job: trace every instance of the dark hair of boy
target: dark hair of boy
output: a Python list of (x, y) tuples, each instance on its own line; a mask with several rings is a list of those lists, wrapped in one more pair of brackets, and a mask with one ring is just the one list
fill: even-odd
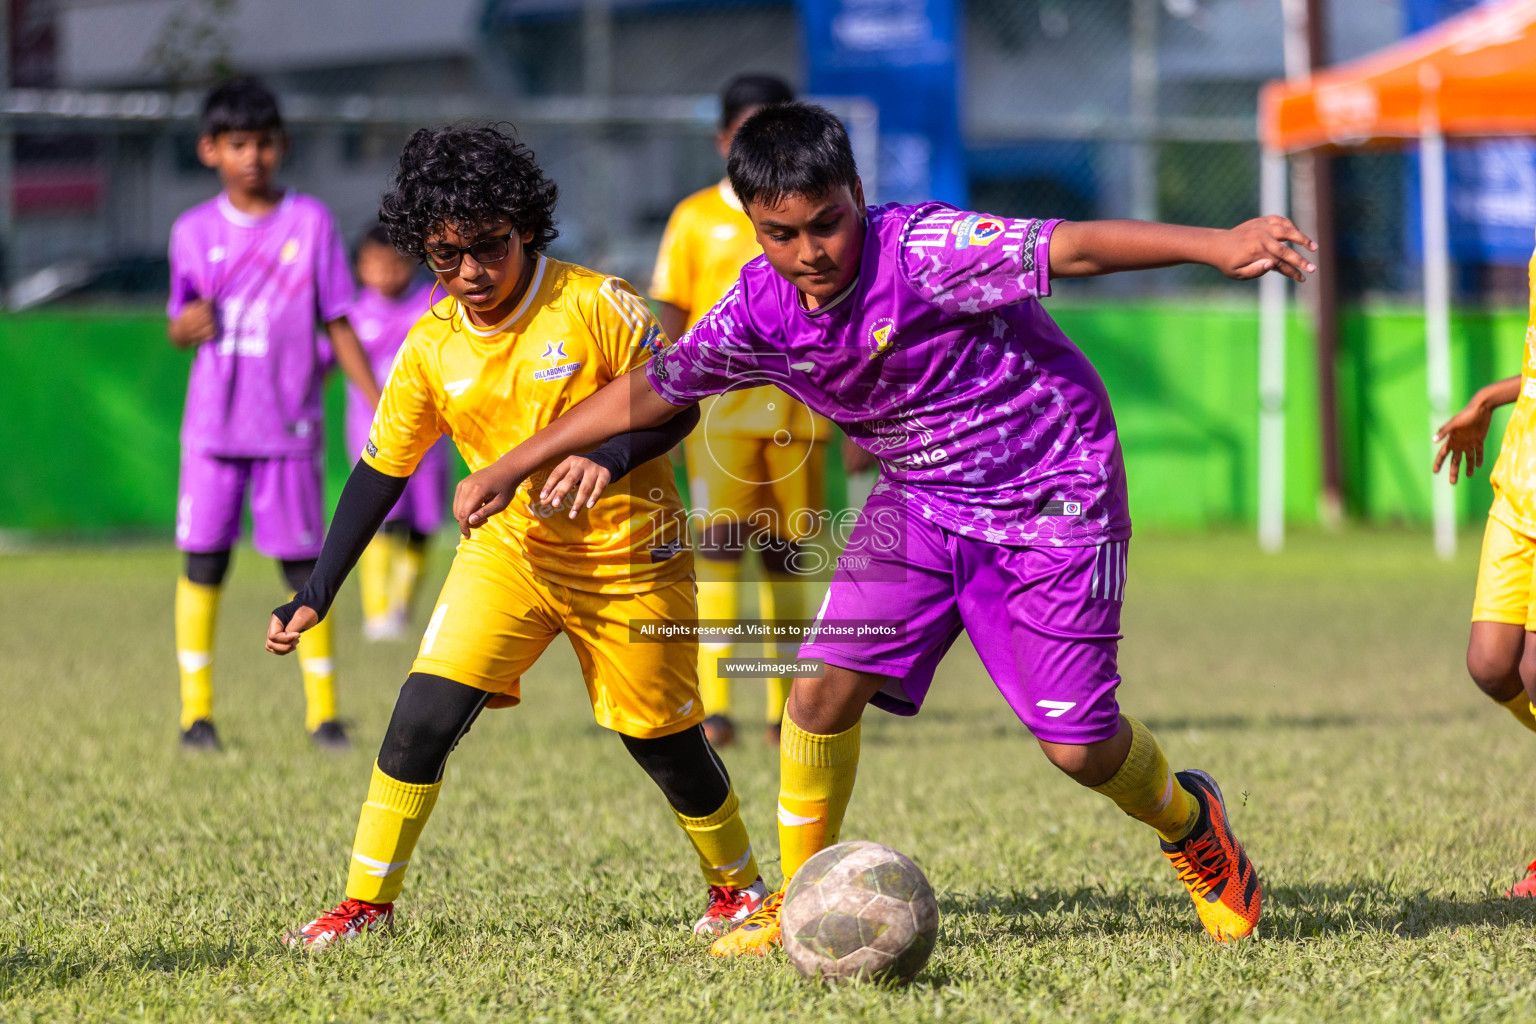
[(847, 131), (836, 116), (818, 105), (803, 103), (786, 103), (763, 108), (746, 120), (735, 135), (726, 167), (731, 185), (743, 205), (759, 204), (774, 206), (788, 196), (819, 197), (829, 195), (843, 185), (852, 190), (858, 182), (858, 172)]
[(283, 131), (283, 124), (276, 96), (262, 83), (254, 77), (239, 77), (224, 81), (210, 90), (204, 101), (199, 124), (199, 134), (204, 137), (216, 138), (223, 133), (237, 131)]
[(381, 199), (380, 220), (392, 244), (401, 252), (423, 259), (427, 236), (447, 226), (471, 230), (504, 215), (518, 232), (532, 231), (532, 239), (525, 248), (540, 253), (558, 236), (553, 217), (559, 191), (536, 164), (533, 152), (513, 135), (496, 124), (472, 127), (452, 126), (420, 129), (409, 138), (398, 161), (393, 188)]
[(735, 77), (726, 84), (721, 93), (721, 108), (720, 127), (722, 131), (727, 130), (739, 119), (743, 112), (756, 108), (792, 102), (796, 99), (793, 89), (783, 80), (775, 76), (763, 74), (744, 74)]

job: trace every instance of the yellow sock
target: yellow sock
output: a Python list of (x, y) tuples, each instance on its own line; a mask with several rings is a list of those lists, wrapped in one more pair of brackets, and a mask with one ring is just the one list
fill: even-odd
[(174, 618), (180, 682), (181, 708), (180, 726), (185, 731), (197, 719), (212, 719), (213, 695), (212, 670), (214, 637), (221, 591), (219, 587), (197, 584), (182, 576), (177, 581)]
[[(700, 620), (720, 620), (734, 622), (739, 618), (738, 588), (741, 570), (741, 561), (716, 561), (701, 557), (695, 563), (698, 576), (698, 611)], [(717, 663), (719, 659), (731, 657), (734, 650), (733, 643), (700, 642), (698, 658), (698, 674), (704, 711), (708, 715), (729, 714), (731, 710), (730, 680), (720, 679)]]
[(425, 559), (425, 545), (413, 543), (402, 537), (394, 550), (389, 581), (388, 605), (390, 611), (404, 618), (408, 618), (413, 604)]
[(820, 850), (837, 842), (843, 818), (854, 784), (860, 746), (860, 724), (835, 735), (818, 735), (803, 731), (787, 714), (782, 721), (781, 752), (781, 778), (778, 811), (778, 830), (783, 878), (786, 885), (805, 861)]
[(374, 764), (367, 801), (363, 806), (355, 839), (346, 890), (347, 897), (373, 903), (392, 903), (398, 896), (403, 886), (405, 871), (415, 845), (439, 795), (442, 781), (428, 785), (407, 784), (386, 775)]
[[(759, 583), (760, 618), (787, 623), (804, 620), (807, 616), (805, 587), (809, 586), (802, 578), (793, 574), (767, 573), (765, 580)], [(769, 725), (781, 723), (792, 680), (789, 676), (767, 679), (765, 719)], [(780, 659), (796, 657), (799, 643), (781, 641), (774, 647), (770, 647), (769, 653)]]
[(390, 573), (396, 539), (381, 531), (371, 540), (359, 558), (358, 565), (358, 575), (365, 621), (375, 621), (383, 618), (390, 610)]
[(1536, 708), (1529, 699), (1527, 694), (1523, 690), (1520, 694), (1506, 701), (1498, 701), (1498, 703), (1509, 711), (1517, 721), (1526, 728), (1536, 732)]
[(1113, 800), (1126, 814), (1151, 826), (1168, 842), (1176, 842), (1189, 834), (1199, 816), (1198, 800), (1177, 782), (1163, 753), (1151, 733), (1138, 721), (1128, 716), (1122, 716), (1132, 730), (1132, 745), (1125, 761), (1110, 781), (1092, 788)]
[(328, 617), (304, 633), (297, 649), (306, 700), (306, 730), (313, 733), (321, 723), (337, 717), (332, 621)]
[(700, 818), (690, 818), (673, 809), (679, 824), (684, 830), (697, 853), (704, 876), (709, 885), (724, 885), (742, 888), (749, 886), (759, 877), (760, 873), (745, 826), (739, 814), (739, 798), (732, 788), (721, 807), (710, 815)]

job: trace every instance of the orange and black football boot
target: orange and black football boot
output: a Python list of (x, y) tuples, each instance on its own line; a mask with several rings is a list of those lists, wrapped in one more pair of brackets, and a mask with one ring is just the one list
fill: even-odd
[(716, 939), (709, 950), (712, 956), (738, 956), (750, 954), (766, 956), (774, 946), (779, 944), (781, 935), (780, 914), (785, 891), (781, 888), (765, 897), (757, 909), (732, 930)]
[(1527, 875), (1505, 893), (1505, 897), (1516, 898), (1523, 898), (1536, 897), (1536, 860), (1527, 866)]
[(1220, 788), (1206, 772), (1189, 770), (1176, 773), (1177, 781), (1195, 796), (1201, 806), (1201, 812), (1190, 834), (1177, 843), (1161, 842), (1163, 852), (1173, 865), (1195, 904), (1200, 920), (1212, 937), (1221, 942), (1228, 942), (1251, 936), (1259, 921), (1262, 896), (1258, 874), (1231, 830)]

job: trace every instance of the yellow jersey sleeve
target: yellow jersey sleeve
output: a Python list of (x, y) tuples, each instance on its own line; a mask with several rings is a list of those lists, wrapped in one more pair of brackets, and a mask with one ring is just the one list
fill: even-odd
[(625, 280), (609, 277), (598, 288), (587, 324), (598, 350), (607, 364), (612, 378), (616, 378), (645, 363), (668, 343), (646, 300)]
[(436, 400), (438, 389), (424, 362), (420, 346), (412, 343), (416, 333), (414, 329), (397, 356), (382, 390), (381, 397), (362, 457), (369, 466), (387, 475), (399, 477), (410, 476), (420, 460), (445, 431)]
[(694, 269), (691, 262), (694, 246), (690, 239), (692, 224), (688, 204), (680, 203), (672, 212), (660, 243), (650, 289), (651, 297), (682, 309), (692, 317), (696, 311), (692, 310), (694, 283)]

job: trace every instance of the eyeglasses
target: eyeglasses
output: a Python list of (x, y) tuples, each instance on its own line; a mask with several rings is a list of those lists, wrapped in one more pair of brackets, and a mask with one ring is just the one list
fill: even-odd
[(430, 269), (437, 272), (450, 272), (459, 268), (466, 252), (479, 264), (496, 263), (506, 258), (509, 252), (512, 233), (482, 238), (468, 246), (436, 245), (426, 249), (424, 253), (425, 260)]

